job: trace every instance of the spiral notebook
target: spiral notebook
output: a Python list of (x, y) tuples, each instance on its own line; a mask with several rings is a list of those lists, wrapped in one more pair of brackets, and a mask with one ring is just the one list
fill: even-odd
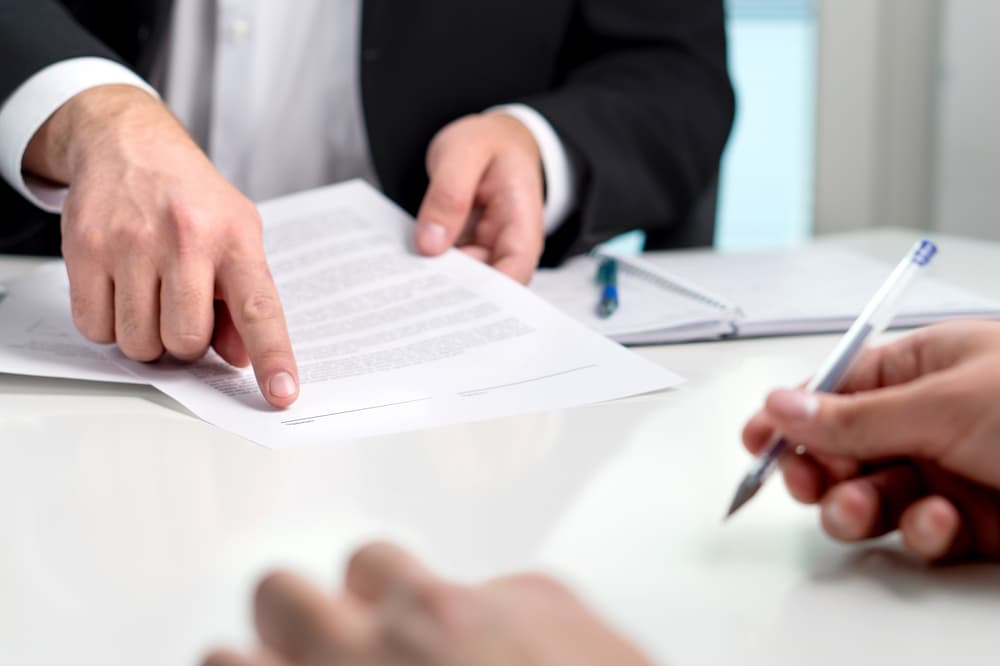
[[(782, 251), (721, 253), (710, 251), (652, 252), (636, 257), (614, 255), (619, 262), (619, 308), (613, 316), (602, 320), (595, 311), (599, 291), (593, 280), (601, 256), (579, 256), (558, 269), (540, 271), (530, 287), (537, 295), (599, 332), (623, 344), (654, 344), (740, 337), (758, 337), (841, 332), (847, 329), (892, 269), (890, 265), (844, 249), (818, 245)], [(919, 278), (906, 295), (892, 327), (919, 326), (944, 319), (964, 317), (1000, 317), (1000, 305), (928, 274)]]

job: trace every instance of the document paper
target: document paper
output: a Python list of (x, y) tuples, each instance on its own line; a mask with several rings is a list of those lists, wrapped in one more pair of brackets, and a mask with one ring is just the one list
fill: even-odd
[[(417, 256), (411, 247), (413, 220), (366, 184), (353, 182), (261, 204), (268, 260), (281, 295), (300, 372), (301, 397), (290, 409), (276, 410), (265, 404), (250, 370), (231, 367), (212, 352), (199, 362), (185, 364), (164, 360), (151, 365), (127, 361), (116, 349), (85, 344), (72, 330), (64, 273), (45, 269), (32, 277), (62, 295), (65, 317), (50, 316), (29, 335), (35, 347), (72, 337), (81, 348), (104, 360), (130, 377), (155, 386), (207, 421), (270, 447), (322, 444), (333, 441), (587, 404), (679, 385), (682, 379), (592, 332), (538, 298), (516, 282), (454, 250), (434, 259)], [(11, 283), (12, 303), (21, 284)], [(9, 330), (3, 343), (11, 350)]]
[(71, 316), (69, 290), (65, 267), (62, 261), (54, 261), (29, 274), (7, 283), (7, 296), (0, 304), (0, 372), (36, 376), (127, 383), (144, 383), (140, 379), (115, 364), (108, 348), (88, 343), (76, 330)]

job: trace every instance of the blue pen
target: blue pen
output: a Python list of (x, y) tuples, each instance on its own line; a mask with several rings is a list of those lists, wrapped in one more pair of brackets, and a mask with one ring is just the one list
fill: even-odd
[(617, 286), (617, 277), (618, 269), (616, 260), (612, 258), (604, 258), (598, 266), (596, 279), (601, 288), (601, 296), (597, 308), (597, 315), (602, 318), (607, 318), (613, 315), (619, 305)]
[[(935, 244), (927, 240), (917, 242), (911, 251), (896, 267), (828, 357), (820, 370), (809, 383), (806, 390), (816, 392), (833, 392), (837, 389), (868, 340), (882, 332), (887, 328), (895, 314), (901, 297), (912, 281), (931, 260), (938, 250)], [(741, 482), (725, 518), (731, 516), (744, 505), (759, 491), (789, 446), (787, 440), (779, 433), (775, 433), (767, 450), (754, 464)]]

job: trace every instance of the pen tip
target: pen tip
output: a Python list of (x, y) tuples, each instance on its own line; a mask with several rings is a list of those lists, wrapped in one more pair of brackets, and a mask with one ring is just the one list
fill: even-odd
[(752, 476), (747, 476), (741, 483), (736, 493), (724, 518), (724, 522), (732, 516), (755, 496), (760, 489), (762, 484)]

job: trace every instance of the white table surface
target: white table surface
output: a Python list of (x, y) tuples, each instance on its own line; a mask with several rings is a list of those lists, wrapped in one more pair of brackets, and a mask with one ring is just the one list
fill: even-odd
[[(771, 387), (796, 383), (813, 371), (835, 338), (816, 336), (646, 348), (639, 353), (690, 378), (683, 389), (608, 404), (294, 451), (269, 451), (201, 422), (150, 388), (0, 376), (0, 665), (193, 665), (210, 645), (250, 640), (249, 599), (254, 580), (271, 564), (294, 566), (332, 587), (351, 548), (371, 538), (390, 538), (408, 546), (444, 574), (468, 580), (523, 569), (542, 569), (564, 579), (660, 662), (680, 665), (883, 664), (998, 664), (1000, 643), (1000, 567), (982, 565), (931, 570), (907, 558), (892, 539), (867, 547), (843, 547), (821, 536), (813, 510), (794, 505), (777, 482), (725, 528), (719, 520), (748, 459), (738, 443), (741, 425)], [(1000, 245), (944, 237), (936, 274), (1000, 300)], [(826, 239), (895, 262), (915, 237), (911, 232), (881, 230)], [(0, 279), (26, 271), (31, 260), (0, 259)]]

